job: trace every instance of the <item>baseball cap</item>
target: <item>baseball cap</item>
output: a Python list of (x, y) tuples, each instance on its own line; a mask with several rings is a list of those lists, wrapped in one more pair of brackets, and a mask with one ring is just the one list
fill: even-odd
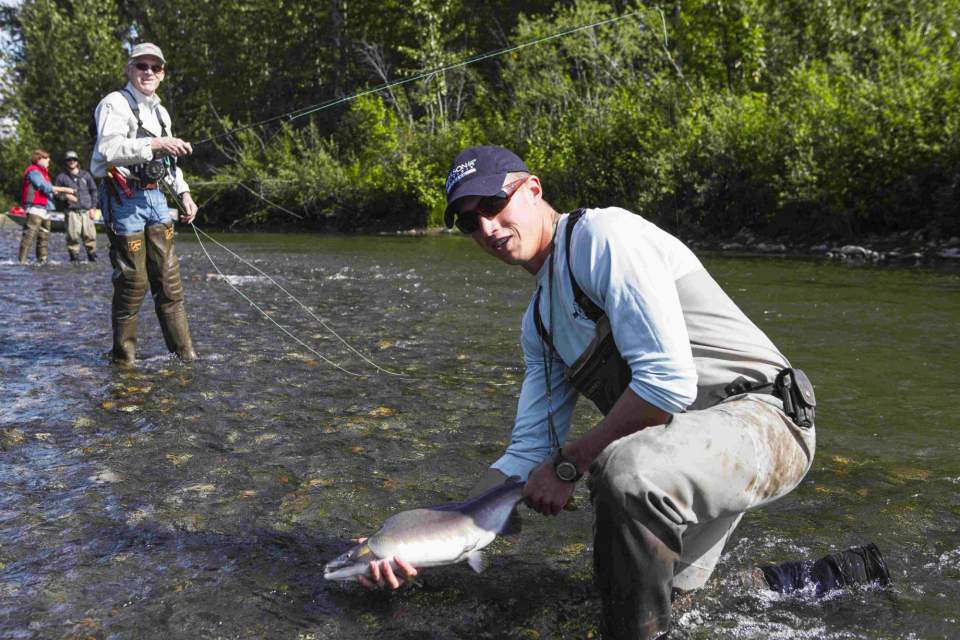
[(133, 46), (130, 53), (128, 61), (131, 61), (139, 57), (146, 56), (153, 56), (158, 58), (164, 65), (166, 62), (161, 50), (158, 46), (152, 43), (140, 43)]
[(448, 228), (452, 227), (456, 211), (452, 205), (461, 198), (473, 196), (485, 197), (494, 196), (500, 193), (507, 174), (513, 172), (529, 172), (527, 166), (517, 155), (505, 148), (496, 146), (478, 146), (466, 149), (456, 156), (448, 173), (445, 186), (447, 205), (444, 216), (444, 222)]
[(72, 159), (79, 160), (79, 156), (78, 156), (77, 152), (73, 151), (74, 150), (70, 150), (66, 152), (64, 156), (64, 160), (70, 160)]

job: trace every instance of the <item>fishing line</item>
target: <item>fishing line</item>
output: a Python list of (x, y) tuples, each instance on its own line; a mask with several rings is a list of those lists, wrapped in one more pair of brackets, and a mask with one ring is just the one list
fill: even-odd
[(192, 225), (199, 243), (204, 246), (199, 237), (200, 233), (214, 244), (228, 253), (242, 263), (266, 278), (303, 309), (308, 315), (319, 323), (322, 327), (336, 338), (353, 353), (382, 373), (402, 377), (408, 377), (407, 375), (389, 370), (379, 365), (354, 347), (341, 336), (326, 322), (272, 277), (218, 241), (207, 233), (199, 229), (196, 225)]
[[(325, 329), (342, 343), (352, 352), (374, 367), (377, 371), (394, 376), (405, 377), (405, 374), (393, 372), (382, 367), (374, 362), (351, 345), (321, 318), (316, 315), (307, 306), (281, 285), (274, 278), (223, 245), (191, 223), (193, 229), (199, 245), (210, 263), (224, 281), (262, 315), (289, 337), (325, 362), (337, 369), (353, 377), (366, 377), (363, 374), (351, 371), (328, 358), (306, 343), (276, 321), (259, 305), (236, 286), (221, 270), (210, 254), (199, 235), (201, 232), (215, 244), (267, 279), (301, 307)], [(174, 201), (180, 211), (186, 214), (182, 204), (164, 180), (160, 182)]]
[(246, 130), (281, 120), (292, 121), (335, 106), (353, 101), (361, 97), (431, 77), (441, 73), (470, 65), (491, 58), (570, 35), (581, 31), (602, 26), (640, 15), (640, 11), (636, 11), (559, 32), (523, 43), (475, 55), (455, 63), (434, 68), (405, 79), (387, 82), (345, 97), (332, 99), (275, 116), (256, 122), (238, 127), (196, 142), (192, 146), (198, 146)]

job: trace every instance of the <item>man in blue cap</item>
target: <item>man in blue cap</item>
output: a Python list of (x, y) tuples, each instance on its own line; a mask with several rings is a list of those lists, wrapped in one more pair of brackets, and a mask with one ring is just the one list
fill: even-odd
[[(614, 207), (559, 213), (547, 202), (540, 179), (513, 152), (496, 146), (468, 148), (456, 157), (447, 176), (445, 223), (469, 234), (484, 251), (535, 276), (537, 285), (523, 319), (521, 340), (526, 369), (510, 443), (473, 490), (474, 494), (515, 474), (526, 479), (525, 503), (544, 514), (558, 515), (587, 471), (595, 516), (594, 559), (597, 585), (603, 602), (602, 627), (605, 639), (655, 638), (668, 630), (673, 595), (702, 587), (712, 573), (726, 541), (746, 511), (761, 507), (789, 493), (810, 469), (815, 447), (813, 388), (802, 371), (794, 369), (763, 332), (746, 317), (681, 241), (636, 214)], [(605, 417), (578, 439), (566, 440), (577, 396), (587, 396)], [(399, 581), (386, 560), (373, 565), (373, 585), (397, 587)], [(408, 577), (417, 569), (397, 562)]]

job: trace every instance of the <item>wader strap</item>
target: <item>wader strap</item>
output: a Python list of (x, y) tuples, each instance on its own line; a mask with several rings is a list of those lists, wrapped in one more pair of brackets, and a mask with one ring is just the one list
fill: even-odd
[[(578, 284), (573, 274), (571, 263), (571, 242), (573, 227), (586, 211), (583, 207), (569, 213), (564, 237), (567, 270), (576, 304), (582, 309), (589, 319), (596, 323), (605, 315), (604, 311), (589, 298)], [(538, 333), (550, 347), (554, 348), (551, 338), (542, 321), (540, 311), (540, 305), (541, 289), (538, 289), (535, 301), (534, 318)]]
[[(151, 131), (144, 129), (140, 114), (139, 105), (131, 92), (124, 87), (120, 91), (124, 96), (137, 122), (137, 138), (144, 137), (152, 138), (157, 137)], [(165, 138), (168, 134), (166, 124), (158, 107), (155, 107), (154, 111), (158, 122), (161, 127), (161, 136)], [(172, 174), (176, 169), (177, 163), (175, 157), (166, 157), (162, 159)], [(142, 168), (139, 172), (133, 170), (137, 167), (142, 167), (142, 165), (136, 165), (130, 169), (132, 173), (142, 173)]]
[(571, 261), (571, 253), (570, 251), (573, 228), (578, 220), (582, 217), (586, 210), (582, 208), (569, 214), (567, 224), (565, 230), (565, 245), (567, 269), (571, 283), (572, 289), (576, 303), (582, 309), (589, 319), (596, 323), (604, 315), (604, 311), (589, 298), (578, 284), (572, 270)]

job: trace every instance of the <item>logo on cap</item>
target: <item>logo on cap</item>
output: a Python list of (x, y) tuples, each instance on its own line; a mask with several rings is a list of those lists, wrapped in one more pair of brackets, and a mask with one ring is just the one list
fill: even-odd
[(476, 164), (478, 159), (474, 158), (451, 169), (447, 177), (445, 189), (448, 196), (456, 185), (465, 177), (477, 171)]

